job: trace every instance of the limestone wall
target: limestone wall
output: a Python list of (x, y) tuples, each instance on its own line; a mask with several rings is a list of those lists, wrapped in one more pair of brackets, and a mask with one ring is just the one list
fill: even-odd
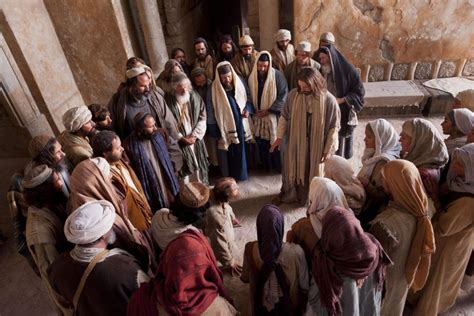
[(434, 77), (448, 77), (458, 75), (474, 75), (474, 0), (428, 1), (398, 0), (294, 0), (294, 21), (295, 41), (308, 40), (317, 48), (320, 33), (330, 31), (335, 34), (337, 47), (358, 67), (362, 68), (362, 72), (369, 81), (404, 79), (411, 77), (418, 79), (428, 79)]

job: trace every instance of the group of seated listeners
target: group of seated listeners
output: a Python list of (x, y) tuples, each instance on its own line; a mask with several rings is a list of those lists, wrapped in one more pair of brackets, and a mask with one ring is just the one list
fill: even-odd
[[(470, 291), (474, 284), (474, 89), (459, 93), (441, 125), (446, 140), (431, 122), (420, 117), (405, 121), (400, 135), (386, 119), (371, 120), (365, 127), (365, 149), (360, 170), (356, 173), (347, 159), (352, 156), (352, 137), (365, 92), (357, 71), (336, 48), (333, 34), (325, 33), (312, 59), (311, 45), (304, 41), (293, 47), (289, 30), (278, 30), (273, 50), (257, 52), (248, 34), (239, 39), (239, 50), (230, 36), (223, 36), (215, 58), (203, 37), (195, 40), (195, 63), (187, 65), (183, 49), (176, 49), (158, 77), (143, 60), (132, 56), (126, 63), (125, 82), (121, 83), (107, 106), (94, 104), (67, 109), (62, 118), (65, 129), (58, 137), (40, 135), (33, 138), (28, 148), (32, 160), (12, 177), (8, 198), (14, 217), (18, 249), (41, 279), (59, 314), (99, 315), (240, 315), (223, 281), (238, 278), (248, 285), (252, 315), (402, 315), (406, 305), (417, 315), (436, 315), (453, 305), (461, 289)], [(241, 225), (231, 204), (240, 197), (238, 182), (248, 179), (248, 168), (282, 173), (281, 194), (260, 209), (256, 218), (257, 241), (248, 242), (243, 249), (237, 248), (234, 227)], [(298, 203), (306, 208), (306, 216), (285, 230), (285, 216), (278, 206), (283, 203)]]

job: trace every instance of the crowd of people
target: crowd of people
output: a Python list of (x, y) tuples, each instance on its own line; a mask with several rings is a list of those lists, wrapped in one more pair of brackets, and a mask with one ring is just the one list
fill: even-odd
[[(428, 120), (419, 117), (405, 121), (400, 135), (386, 119), (376, 119), (365, 125), (365, 147), (361, 168), (357, 173), (347, 160), (352, 157), (352, 139), (358, 113), (364, 105), (364, 88), (358, 72), (337, 48), (333, 34), (324, 33), (315, 52), (307, 40), (292, 46), (290, 32), (282, 29), (276, 33), (273, 50), (256, 52), (251, 36), (243, 35), (236, 45), (230, 36), (222, 36), (215, 55), (204, 38), (195, 39), (195, 61), (188, 65), (184, 50), (175, 48), (159, 76), (141, 59), (133, 56), (126, 63), (125, 78), (106, 106), (99, 104), (70, 108), (62, 117), (65, 130), (57, 137), (42, 135), (32, 138), (28, 148), (32, 160), (13, 176), (8, 196), (14, 215), (18, 249), (39, 276), (59, 313), (85, 315), (239, 315), (223, 282), (224, 273), (249, 284), (251, 312), (256, 315), (402, 315), (406, 305), (411, 304), (415, 315), (436, 315), (453, 305), (461, 287), (468, 289), (473, 287), (474, 201), (474, 90), (460, 92), (442, 124), (446, 140)], [(260, 210), (256, 218), (257, 239), (238, 249), (233, 228), (241, 225), (231, 203), (240, 197), (238, 182), (248, 180), (250, 168), (282, 174), (281, 193)], [(285, 239), (285, 214), (277, 207), (283, 203), (297, 203), (307, 208), (306, 215), (291, 226)]]

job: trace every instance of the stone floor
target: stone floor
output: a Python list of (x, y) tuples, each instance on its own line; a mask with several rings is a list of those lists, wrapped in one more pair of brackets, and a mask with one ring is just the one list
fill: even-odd
[[(53, 315), (54, 313), (40, 281), (21, 256), (16, 253), (9, 212), (5, 197), (5, 193), (8, 187), (9, 177), (14, 170), (24, 165), (26, 159), (20, 158), (2, 159), (0, 165), (0, 191), (3, 192), (0, 197), (0, 230), (10, 238), (4, 245), (0, 246), (0, 315), (14, 316), (19, 315)], [(254, 172), (248, 181), (240, 183), (241, 193), (241, 200), (232, 204), (236, 214), (244, 226), (236, 229), (237, 244), (242, 251), (246, 242), (256, 240), (255, 218), (260, 208), (271, 200), (279, 191), (282, 178), (278, 175), (271, 175)], [(237, 279), (226, 277), (225, 282), (235, 300), (236, 305), (243, 315), (249, 315), (248, 292), (247, 287)], [(456, 303), (445, 315), (474, 315), (474, 289), (469, 293), (461, 291)], [(367, 119), (361, 119), (356, 132), (354, 147), (354, 157), (351, 161), (356, 171), (360, 166), (360, 158), (364, 148), (363, 137), (364, 129)], [(281, 205), (285, 215), (285, 225), (286, 231), (298, 219), (304, 216), (305, 210), (294, 205)], [(392, 118), (390, 120), (397, 130), (401, 131), (401, 125), (406, 118)], [(442, 118), (429, 118), (439, 129)], [(408, 307), (405, 315), (411, 315)]]

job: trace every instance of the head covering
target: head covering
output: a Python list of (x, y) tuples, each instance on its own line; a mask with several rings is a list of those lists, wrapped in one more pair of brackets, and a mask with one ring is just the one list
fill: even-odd
[(179, 193), (180, 200), (185, 206), (193, 208), (198, 208), (204, 206), (208, 202), (210, 190), (205, 184), (198, 182), (190, 182), (183, 185)]
[(405, 155), (403, 158), (412, 162), (419, 168), (442, 168), (447, 162), (449, 157), (446, 145), (442, 136), (440, 133), (432, 123), (425, 119), (420, 118), (416, 118), (404, 122), (402, 130), (412, 138), (409, 151)]
[(291, 34), (289, 30), (283, 29), (279, 29), (274, 35), (274, 41), (276, 42), (286, 40), (291, 40)]
[(249, 35), (245, 35), (241, 37), (240, 36), (239, 42), (239, 46), (242, 47), (249, 46), (253, 46), (254, 44), (253, 40), (252, 39)]
[(311, 51), (311, 43), (307, 41), (300, 41), (297, 46), (296, 51), (308, 52), (309, 54)]
[(98, 240), (98, 239), (106, 234), (113, 226), (115, 219), (115, 210), (112, 204), (105, 200), (99, 200), (97, 201), (91, 201), (84, 204), (70, 214), (65, 223), (64, 230), (65, 235), (68, 241), (72, 243), (81, 245), (91, 243)]
[(366, 197), (364, 188), (361, 182), (357, 178), (349, 162), (344, 158), (333, 154), (325, 163), (324, 168), (324, 176), (335, 181), (345, 194), (349, 207), (357, 213), (361, 209), (365, 202)]
[(28, 170), (27, 174), (24, 177), (22, 181), (22, 185), (24, 188), (31, 189), (36, 187), (40, 185), (46, 181), (52, 175), (53, 171), (53, 170), (46, 165), (45, 164), (41, 164), (41, 165), (36, 166)]
[[(284, 217), (279, 208), (274, 205), (268, 204), (263, 207), (258, 214), (256, 223), (259, 253), (263, 263), (258, 275), (255, 304), (255, 315), (262, 314), (262, 308), (265, 306), (266, 311), (271, 311), (279, 301), (285, 303), (278, 306), (284, 307), (290, 310), (291, 302), (289, 298), (289, 286), (287, 283), (285, 274), (282, 267), (277, 261), (283, 245), (284, 227)], [(277, 283), (283, 293), (283, 298), (277, 297), (270, 298), (271, 294), (264, 295), (264, 287), (270, 278), (276, 278)], [(279, 293), (278, 287), (275, 291), (267, 291), (269, 292)]]
[(320, 37), (320, 41), (322, 41), (327, 42), (333, 44), (335, 43), (335, 38), (333, 34), (334, 33), (328, 32), (324, 32), (326, 33), (322, 33)]
[(188, 230), (181, 234), (169, 244), (161, 255), (159, 265), (154, 282), (159, 304), (164, 307), (170, 315), (200, 315), (207, 309), (217, 296), (221, 296), (231, 301), (224, 287), (222, 275), (217, 265), (215, 256), (205, 236), (200, 233), (193, 230)]
[(28, 146), (28, 151), (31, 157), (34, 158), (38, 156), (43, 150), (45, 148), (49, 141), (50, 141), (55, 138), (54, 137), (47, 135), (38, 135), (31, 139)]
[(467, 89), (469, 90), (465, 90), (458, 93), (455, 98), (459, 100), (461, 104), (461, 108), (467, 108), (471, 110), (472, 111), (474, 111), (474, 89)]
[(320, 237), (322, 230), (322, 225), (321, 220), (332, 207), (337, 206), (341, 207), (345, 209), (349, 209), (349, 207), (343, 191), (333, 180), (321, 177), (314, 177), (311, 182), (308, 197), (308, 208), (307, 212), (314, 230), (317, 236)]
[(204, 44), (207, 48), (208, 44), (207, 41), (202, 37), (197, 37), (194, 42), (194, 46), (195, 45), (199, 43), (204, 43)]
[(204, 69), (200, 67), (198, 67), (194, 68), (191, 72), (190, 77), (191, 75), (191, 79), (193, 79), (198, 76), (203, 75), (205, 75), (206, 74), (205, 69)]
[(456, 176), (450, 171), (448, 171), (448, 186), (450, 190), (457, 192), (474, 194), (474, 142), (463, 146), (454, 150), (453, 155), (453, 159), (457, 158), (461, 160), (464, 166), (465, 173), (464, 178)]
[(144, 66), (140, 65), (140, 66), (135, 67), (127, 70), (126, 73), (126, 77), (129, 79), (136, 77), (146, 72), (146, 70)]
[(424, 285), (428, 276), (430, 265), (430, 259), (431, 255), (435, 250), (435, 243), (432, 224), (428, 216), (428, 200), (421, 177), (415, 165), (407, 160), (398, 159), (389, 162), (384, 166), (383, 171), (384, 181), (389, 190), (393, 200), (417, 219), (416, 230), (411, 245), (407, 261), (405, 265), (405, 275), (408, 285), (415, 291), (420, 290)]
[(77, 132), (81, 127), (92, 119), (92, 114), (89, 109), (85, 106), (81, 106), (79, 107), (75, 107), (68, 110), (63, 114), (62, 119), (63, 124), (66, 129), (71, 132)]
[(362, 167), (358, 174), (358, 178), (364, 178), (369, 180), (372, 174), (374, 168), (379, 161), (388, 161), (399, 158), (401, 149), (398, 134), (392, 125), (386, 119), (377, 119), (368, 123), (375, 137), (375, 150), (365, 149), (362, 159)]
[(460, 109), (456, 109), (452, 110), (454, 114), (454, 124), (459, 131), (465, 135), (467, 135), (471, 130), (474, 126), (474, 113), (470, 110), (466, 108), (458, 108)]
[(344, 281), (342, 276), (357, 280), (364, 279), (370, 275), (374, 274), (376, 284), (378, 284), (378, 291), (382, 289), (385, 273), (385, 267), (391, 262), (378, 241), (371, 234), (364, 232), (359, 222), (352, 213), (343, 208), (333, 206), (322, 220), (322, 233), (320, 242), (316, 244), (312, 261), (312, 273), (320, 293), (321, 302), (326, 308), (329, 315), (337, 315), (342, 314), (340, 299), (342, 295)]

